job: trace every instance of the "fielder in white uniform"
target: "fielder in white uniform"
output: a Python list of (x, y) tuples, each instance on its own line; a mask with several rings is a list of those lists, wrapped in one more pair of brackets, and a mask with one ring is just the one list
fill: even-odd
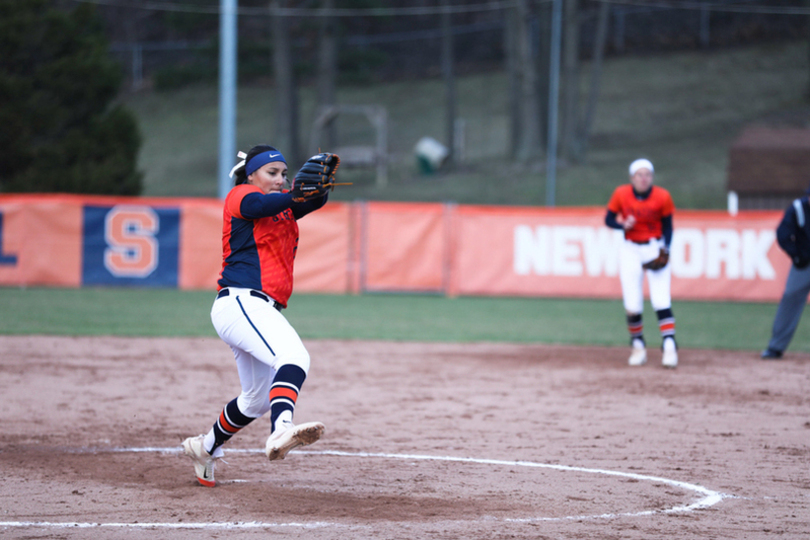
[(671, 269), (668, 261), (673, 229), (674, 204), (668, 191), (653, 184), (654, 166), (648, 159), (637, 159), (629, 167), (630, 183), (618, 187), (614, 192), (608, 205), (605, 221), (607, 226), (624, 231), (625, 239), (621, 247), (619, 272), (632, 350), (628, 362), (632, 366), (644, 365), (647, 360), (646, 346), (643, 334), (643, 283), (646, 274), (649, 287), (651, 304), (657, 315), (659, 328), (662, 338), (662, 366), (675, 369), (678, 362), (677, 345), (675, 341), (675, 322), (671, 307)]

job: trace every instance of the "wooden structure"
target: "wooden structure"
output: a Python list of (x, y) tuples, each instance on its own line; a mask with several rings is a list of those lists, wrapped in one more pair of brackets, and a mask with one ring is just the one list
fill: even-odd
[(375, 129), (376, 139), (374, 146), (338, 146), (333, 152), (341, 156), (341, 166), (375, 167), (376, 171), (376, 183), (378, 187), (385, 187), (387, 183), (388, 159), (387, 142), (388, 119), (386, 110), (383, 106), (369, 105), (336, 105), (321, 108), (313, 125), (309, 148), (312, 153), (318, 152), (319, 143), (324, 129), (340, 115), (363, 115)]
[(733, 144), (730, 150), (727, 183), (728, 191), (735, 193), (740, 209), (784, 209), (797, 197), (803, 195), (810, 184), (810, 129), (779, 127), (752, 126), (745, 129)]

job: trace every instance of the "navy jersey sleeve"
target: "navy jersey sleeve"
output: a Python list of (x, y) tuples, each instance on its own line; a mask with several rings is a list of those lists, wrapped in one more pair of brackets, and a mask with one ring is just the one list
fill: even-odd
[(242, 200), (239, 207), (241, 215), (246, 219), (252, 220), (276, 215), (291, 207), (292, 203), (292, 196), (288, 193), (277, 193), (263, 194), (254, 192), (246, 195)]
[(617, 217), (617, 213), (611, 210), (608, 210), (605, 219), (605, 224), (609, 227), (615, 229), (623, 230), (623, 225), (618, 222)]
[(662, 234), (666, 248), (669, 249), (672, 240), (673, 230), (673, 217), (671, 213), (670, 215), (666, 216), (661, 219), (662, 230)]
[(328, 197), (328, 192), (321, 197), (302, 202), (293, 202), (290, 208), (292, 209), (294, 217), (297, 220), (314, 211), (322, 207), (326, 204)]

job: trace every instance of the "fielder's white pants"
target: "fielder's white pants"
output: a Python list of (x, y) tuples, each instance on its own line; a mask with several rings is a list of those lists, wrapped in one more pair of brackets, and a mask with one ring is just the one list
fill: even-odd
[(627, 312), (638, 314), (643, 313), (643, 283), (645, 272), (647, 277), (652, 307), (656, 311), (671, 308), (671, 265), (667, 264), (664, 268), (656, 271), (642, 269), (642, 264), (651, 261), (659, 255), (659, 251), (664, 245), (663, 240), (652, 240), (647, 244), (637, 244), (625, 239), (620, 248), (620, 258), (619, 271), (622, 290), (624, 307)]
[(229, 295), (216, 299), (211, 310), (211, 320), (220, 338), (232, 348), (235, 357), (242, 391), (236, 402), (240, 411), (248, 417), (258, 418), (270, 410), (269, 391), (276, 373), (283, 364), (295, 364), (308, 373), (310, 362), (310, 357), (299, 336), (283, 315), (273, 307), (273, 303), (250, 295), (250, 289), (229, 288)]

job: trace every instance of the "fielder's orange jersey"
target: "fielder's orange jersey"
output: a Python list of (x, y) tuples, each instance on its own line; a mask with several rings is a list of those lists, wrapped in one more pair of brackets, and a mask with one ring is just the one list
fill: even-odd
[(227, 196), (224, 204), (222, 245), (223, 249), (223, 264), (217, 289), (228, 287), (250, 288), (263, 291), (285, 307), (293, 290), (293, 265), (299, 241), (299, 229), (292, 210), (288, 208), (273, 216), (251, 219), (243, 217), (240, 207), (245, 196), (252, 193), (263, 193), (258, 187), (248, 184), (241, 184), (234, 187)]
[(652, 186), (649, 196), (641, 201), (635, 195), (631, 184), (625, 184), (616, 188), (608, 204), (608, 209), (624, 219), (633, 214), (636, 220), (634, 227), (629, 230), (625, 230), (625, 239), (637, 242), (646, 242), (652, 239), (662, 238), (662, 218), (673, 215), (675, 208), (670, 194), (666, 189), (656, 186)]

